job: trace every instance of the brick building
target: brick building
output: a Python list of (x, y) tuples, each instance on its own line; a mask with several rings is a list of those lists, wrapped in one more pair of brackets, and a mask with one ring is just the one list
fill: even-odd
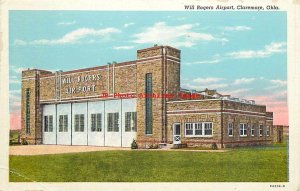
[(273, 142), (280, 143), (286, 143), (288, 141), (289, 135), (289, 126), (281, 125), (273, 125)]
[(29, 69), (22, 72), (22, 94), (21, 115), (22, 137), (32, 144), (94, 145), (103, 146), (129, 147), (133, 140), (136, 140), (140, 148), (148, 147), (162, 143), (183, 144), (190, 146), (210, 146), (215, 143), (219, 148), (243, 145), (266, 144), (272, 142), (273, 113), (266, 111), (266, 105), (256, 105), (254, 101), (242, 100), (226, 95), (222, 95), (214, 90), (194, 91), (185, 90), (180, 88), (180, 50), (167, 46), (155, 46), (137, 51), (137, 60), (128, 62), (114, 63), (96, 67), (63, 72), (59, 71), (54, 73), (38, 69)]

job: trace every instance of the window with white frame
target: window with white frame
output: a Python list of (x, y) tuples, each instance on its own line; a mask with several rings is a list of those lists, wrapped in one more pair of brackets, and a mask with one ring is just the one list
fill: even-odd
[(253, 124), (251, 127), (251, 136), (255, 136), (255, 126)]
[(270, 130), (268, 125), (266, 128), (266, 136), (270, 136)]
[(49, 116), (44, 116), (44, 132), (53, 132), (53, 116), (51, 115), (47, 115)]
[(212, 123), (204, 123), (204, 135), (207, 136), (211, 136), (212, 134)]
[(208, 137), (212, 136), (212, 129), (213, 127), (211, 122), (197, 122), (195, 123), (185, 123), (185, 133), (186, 137)]
[(59, 115), (59, 132), (68, 132), (68, 115)]
[(95, 113), (91, 114), (91, 131), (94, 132), (101, 132), (102, 130), (102, 114), (100, 113)]
[(136, 126), (136, 112), (125, 112), (125, 132), (135, 132), (137, 131)]
[(259, 128), (259, 136), (263, 136), (263, 125), (260, 125)]
[(247, 124), (241, 123), (240, 126), (240, 136), (247, 136)]
[(185, 135), (188, 136), (193, 136), (193, 123), (186, 123), (185, 126)]
[(117, 113), (108, 113), (107, 122), (109, 123), (107, 123), (108, 125), (107, 132), (119, 132), (119, 113), (115, 112)]
[(233, 135), (233, 123), (228, 123), (228, 136), (232, 137)]
[(202, 129), (202, 123), (195, 123), (194, 127), (195, 125), (195, 135), (203, 135), (202, 133), (203, 129), (202, 131), (203, 127)]
[(84, 122), (84, 114), (75, 114), (75, 132), (84, 132), (84, 125), (85, 127)]

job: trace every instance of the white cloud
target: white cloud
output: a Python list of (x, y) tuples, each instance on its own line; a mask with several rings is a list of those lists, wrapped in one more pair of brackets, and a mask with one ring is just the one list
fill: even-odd
[(286, 51), (286, 43), (284, 42), (272, 42), (271, 44), (267, 45), (266, 45), (264, 49), (255, 51), (255, 50), (236, 51), (235, 52), (227, 53), (227, 56), (234, 59), (239, 59), (256, 58), (260, 58), (267, 57), (273, 54), (277, 53), (281, 53)]
[(27, 42), (19, 39), (17, 39), (14, 41), (14, 45), (19, 46), (27, 45)]
[(229, 26), (231, 27), (227, 26), (229, 27), (224, 27), (224, 30), (229, 31), (245, 31), (252, 30), (252, 28), (247, 26)]
[(180, 47), (190, 47), (194, 46), (197, 42), (206, 41), (220, 41), (227, 42), (228, 40), (224, 38), (220, 39), (221, 38), (217, 38), (210, 34), (206, 33), (195, 32), (192, 30), (196, 25), (188, 24), (172, 26), (168, 25), (164, 22), (158, 22), (153, 25), (153, 26), (145, 28), (143, 32), (132, 35), (135, 39), (133, 42), (140, 44), (146, 43), (159, 44), (172, 44), (173, 46)]
[(207, 88), (210, 89), (216, 89), (228, 87), (228, 84), (204, 84), (196, 85), (188, 83), (184, 84), (183, 83), (183, 87), (188, 89), (197, 90), (203, 90)]
[(281, 80), (278, 79), (274, 80), (270, 80), (271, 83), (276, 85), (279, 86), (286, 86), (287, 85), (287, 81), (285, 80)]
[(10, 95), (20, 95), (21, 94), (21, 90), (11, 90), (9, 91)]
[(272, 85), (268, 87), (264, 88), (267, 90), (272, 90), (280, 88), (283, 88), (287, 86), (287, 81), (285, 80), (273, 79), (275, 80), (270, 80), (270, 82)]
[(10, 78), (9, 81), (10, 84), (21, 84), (21, 80), (19, 79), (14, 78)]
[(251, 89), (244, 88), (240, 88), (242, 89), (228, 90), (221, 94), (227, 95), (231, 95), (233, 97), (244, 97), (244, 94), (250, 90)]
[(215, 64), (220, 62), (222, 60), (218, 59), (213, 59), (215, 60), (206, 60), (193, 62), (183, 63), (186, 65), (203, 64)]
[(286, 50), (286, 43), (284, 42), (273, 42), (270, 44), (265, 46), (265, 51), (269, 53), (276, 53), (285, 52)]
[(73, 21), (69, 22), (60, 22), (56, 24), (59, 25), (67, 26), (76, 24), (76, 21)]
[(133, 46), (114, 46), (113, 49), (118, 50), (127, 50), (132, 49), (135, 47)]
[(256, 79), (254, 78), (242, 78), (234, 80), (233, 84), (238, 85), (244, 84), (248, 84), (254, 81)]
[(130, 23), (126, 23), (122, 26), (126, 28), (135, 24), (136, 23), (131, 22)]
[(272, 84), (264, 89), (266, 90), (272, 90), (286, 88), (287, 84), (287, 81), (285, 80), (270, 80), (269, 82)]
[(219, 82), (225, 79), (223, 78), (207, 77), (209, 78), (198, 78), (191, 80), (188, 82), (183, 84), (183, 88), (184, 87), (188, 89), (203, 90), (207, 88), (210, 89), (216, 89), (228, 87), (228, 84), (225, 83), (221, 83)]
[(197, 78), (192, 81), (200, 84), (209, 84), (218, 82), (224, 79), (222, 78), (216, 78), (211, 77), (207, 78)]
[(80, 28), (66, 34), (62, 37), (58, 39), (43, 39), (35, 40), (30, 42), (26, 42), (22, 40), (15, 40), (15, 44), (18, 45), (24, 45), (28, 44), (35, 45), (51, 45), (66, 44), (70, 44), (79, 42), (79, 40), (89, 37), (106, 37), (114, 33), (118, 33), (120, 32), (118, 29), (114, 28), (106, 28), (97, 30), (89, 28)]
[(18, 67), (11, 65), (10, 67), (11, 71), (15, 72), (13, 73), (21, 74), (23, 70), (26, 70), (26, 68), (22, 67)]

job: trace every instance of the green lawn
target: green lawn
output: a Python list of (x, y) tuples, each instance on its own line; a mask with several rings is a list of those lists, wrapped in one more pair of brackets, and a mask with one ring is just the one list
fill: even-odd
[(35, 156), (10, 156), (10, 182), (36, 181), (41, 182), (287, 182), (287, 150), (285, 146), (280, 145), (265, 147), (243, 148), (234, 149), (221, 153), (195, 152), (165, 151), (108, 151), (84, 153)]

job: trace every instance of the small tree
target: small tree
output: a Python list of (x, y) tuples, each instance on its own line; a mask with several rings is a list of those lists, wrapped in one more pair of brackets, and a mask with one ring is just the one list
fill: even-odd
[(132, 143), (131, 144), (131, 149), (138, 149), (138, 146), (135, 140), (133, 139)]

